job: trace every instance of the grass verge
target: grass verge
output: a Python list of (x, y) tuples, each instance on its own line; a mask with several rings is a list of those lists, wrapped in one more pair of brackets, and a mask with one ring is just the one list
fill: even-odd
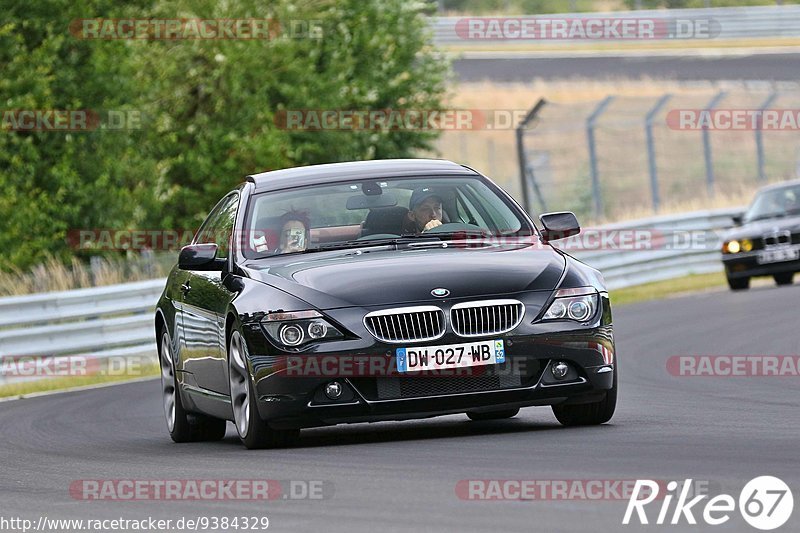
[(142, 366), (136, 376), (126, 375), (103, 375), (69, 376), (60, 377), (0, 385), (0, 398), (18, 397), (50, 391), (64, 391), (82, 387), (129, 381), (158, 376), (160, 372), (158, 364), (154, 363), (146, 366)]
[(644, 284), (610, 291), (610, 297), (612, 305), (627, 304), (659, 299), (703, 291), (709, 289), (715, 289), (726, 286), (726, 280), (723, 271), (709, 274), (696, 274), (674, 279)]

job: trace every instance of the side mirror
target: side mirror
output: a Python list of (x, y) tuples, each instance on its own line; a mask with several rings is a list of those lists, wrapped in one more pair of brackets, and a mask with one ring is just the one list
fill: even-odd
[(543, 236), (546, 241), (552, 241), (565, 238), (580, 233), (580, 225), (574, 213), (568, 212), (557, 212), (544, 214), (539, 217), (541, 222), (544, 227)]
[(743, 219), (743, 215), (741, 214), (739, 215), (734, 215), (731, 217), (734, 225), (739, 226), (742, 224)]
[(179, 268), (183, 270), (198, 271), (222, 271), (225, 262), (224, 259), (217, 259), (217, 245), (212, 243), (200, 244), (188, 245), (182, 248), (179, 255), (178, 264)]

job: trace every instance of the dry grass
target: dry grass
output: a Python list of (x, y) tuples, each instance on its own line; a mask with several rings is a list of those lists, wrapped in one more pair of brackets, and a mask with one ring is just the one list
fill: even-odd
[(610, 298), (612, 305), (621, 305), (653, 300), (711, 290), (718, 290), (726, 287), (726, 280), (723, 272), (691, 275), (680, 278), (644, 284), (610, 291)]
[(174, 254), (165, 254), (151, 259), (135, 258), (96, 258), (91, 265), (87, 264), (76, 258), (72, 258), (71, 262), (67, 264), (54, 257), (49, 258), (28, 271), (16, 269), (9, 272), (0, 272), (0, 296), (5, 296), (76, 289), (153, 279), (166, 276), (174, 259)]
[(137, 376), (133, 377), (129, 375), (100, 375), (73, 377), (59, 377), (5, 384), (0, 385), (0, 398), (18, 397), (50, 391), (66, 391), (73, 389), (119, 382), (137, 381), (156, 377), (160, 375), (160, 369), (158, 363), (152, 363), (142, 367)]
[[(713, 195), (706, 192), (706, 172), (701, 133), (671, 130), (666, 125), (666, 114), (671, 109), (704, 107), (719, 90), (725, 90), (727, 95), (720, 107), (753, 109), (760, 106), (770, 89), (762, 85), (661, 82), (649, 80), (573, 80), (553, 82), (540, 81), (528, 84), (466, 83), (454, 87), (450, 107), (462, 109), (529, 110), (541, 97), (547, 101), (534, 128), (526, 133), (526, 146), (550, 210), (570, 209), (577, 212), (586, 222), (594, 224), (653, 215), (643, 117), (664, 93), (674, 95), (653, 122), (661, 200), (660, 215), (710, 208), (740, 206), (747, 203), (758, 186), (754, 133), (745, 131), (711, 133), (715, 186)], [(518, 199), (522, 197), (514, 130), (445, 131), (437, 142), (437, 155), (466, 164), (490, 175)], [(792, 132), (765, 132), (763, 136), (769, 181), (795, 177), (798, 154)], [(592, 212), (589, 165), (585, 120), (606, 94), (616, 98), (597, 123), (596, 138), (600, 178), (604, 201), (604, 212), (598, 217)], [(771, 107), (791, 108), (800, 107), (798, 92), (783, 93)], [(538, 212), (538, 203), (531, 206)]]

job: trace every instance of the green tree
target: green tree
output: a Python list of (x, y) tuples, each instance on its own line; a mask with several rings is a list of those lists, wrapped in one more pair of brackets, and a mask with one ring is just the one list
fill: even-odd
[[(0, 23), (1, 109), (128, 109), (142, 114), (141, 129), (121, 131), (63, 132), (3, 131), (0, 139), (0, 241), (5, 253), (0, 268), (27, 267), (51, 252), (65, 257), (72, 253), (65, 238), (70, 230), (86, 228), (195, 228), (213, 203), (248, 174), (281, 167), (345, 160), (412, 156), (416, 150), (428, 148), (436, 133), (423, 131), (367, 131), (333, 132), (289, 131), (276, 126), (275, 114), (286, 109), (439, 109), (449, 70), (444, 60), (431, 48), (427, 25), (421, 14), (429, 5), (398, 0), (325, 0), (260, 2), (255, 0), (165, 2), (145, 0), (129, 3), (94, 0), (79, 6), (67, 0), (43, 0), (23, 5), (9, 0), (0, 0), (7, 22)], [(286, 32), (272, 40), (81, 40), (68, 32), (70, 21), (92, 17), (117, 18), (273, 18), (285, 25), (290, 21), (314, 21), (322, 27), (321, 39)]]
[[(159, 193), (164, 208), (154, 215), (157, 223), (180, 227), (196, 227), (212, 201), (240, 182), (245, 174), (290, 166), (348, 160), (410, 156), (420, 148), (429, 148), (434, 133), (421, 131), (288, 131), (276, 125), (276, 114), (288, 110), (358, 110), (412, 108), (439, 109), (448, 71), (445, 63), (429, 46), (428, 26), (419, 13), (425, 7), (396, 0), (359, 1), (273, 2), (266, 11), (261, 2), (243, 0), (230, 5), (214, 1), (188, 2), (178, 10), (186, 18), (275, 18), (283, 27), (282, 37), (271, 40), (236, 40), (140, 43), (138, 55), (139, 86), (150, 94), (146, 115), (153, 118), (145, 148), (159, 163), (161, 174)], [(322, 28), (318, 37), (304, 33), (310, 27)], [(158, 11), (158, 16), (167, 16), (175, 10), (172, 3), (169, 12)]]
[[(142, 205), (141, 193), (148, 194), (149, 184), (137, 175), (141, 163), (136, 152), (138, 136), (129, 132), (111, 132), (98, 130), (69, 132), (55, 131), (0, 131), (0, 246), (3, 250), (0, 268), (25, 267), (49, 254), (68, 256), (67, 233), (71, 229), (116, 227), (133, 223), (137, 217), (136, 205)], [(115, 10), (105, 2), (94, 2), (79, 8), (67, 0), (54, 0), (44, 3), (3, 2), (2, 10), (9, 16), (0, 25), (0, 65), (3, 75), (0, 81), (0, 100), (4, 113), (14, 110), (103, 110), (128, 108), (135, 97), (130, 88), (131, 75), (126, 43), (114, 42), (100, 49), (95, 43), (75, 39), (67, 30), (70, 21), (96, 9), (121, 14), (129, 8)]]

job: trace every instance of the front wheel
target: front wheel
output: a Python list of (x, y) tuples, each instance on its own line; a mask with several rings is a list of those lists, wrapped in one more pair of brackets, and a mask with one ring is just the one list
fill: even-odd
[(299, 430), (274, 430), (258, 416), (257, 397), (247, 364), (248, 358), (246, 344), (240, 332), (235, 329), (231, 335), (228, 353), (230, 393), (231, 404), (233, 412), (235, 425), (241, 441), (249, 449), (273, 448), (286, 446), (299, 436)]
[(597, 402), (583, 404), (569, 405), (556, 405), (552, 406), (553, 413), (559, 422), (565, 426), (598, 425), (608, 422), (613, 416), (616, 407), (618, 386), (617, 379), (617, 369), (615, 366), (614, 371), (613, 385), (611, 389), (607, 391), (603, 399)]
[(159, 357), (161, 371), (162, 401), (169, 434), (173, 441), (178, 443), (189, 442), (221, 440), (225, 435), (227, 421), (188, 412), (183, 407), (176, 376), (171, 340), (168, 332), (164, 329), (161, 334)]
[(746, 277), (742, 278), (733, 278), (727, 277), (727, 282), (731, 290), (736, 291), (745, 290), (749, 288), (750, 278)]
[(791, 285), (793, 281), (794, 272), (790, 272), (788, 273), (782, 273), (773, 275), (774, 280), (778, 286)]

